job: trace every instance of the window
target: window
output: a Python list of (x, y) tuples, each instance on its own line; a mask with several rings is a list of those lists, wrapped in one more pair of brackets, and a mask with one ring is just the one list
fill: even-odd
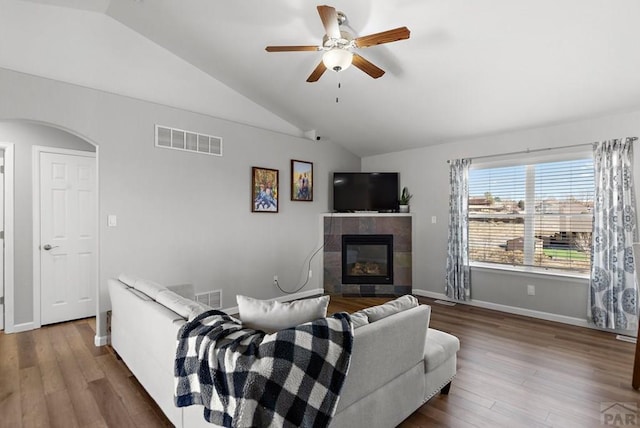
[(593, 158), (578, 159), (494, 168), (472, 168), (469, 173), (469, 237), (470, 261), (496, 264), (566, 270), (586, 273), (590, 270), (594, 190)]

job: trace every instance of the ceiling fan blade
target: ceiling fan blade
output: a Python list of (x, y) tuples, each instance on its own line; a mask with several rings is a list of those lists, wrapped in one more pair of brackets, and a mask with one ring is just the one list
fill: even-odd
[(317, 51), (321, 49), (317, 46), (268, 46), (264, 49), (268, 52), (278, 52), (299, 51)]
[(311, 74), (306, 81), (312, 83), (310, 82), (315, 82), (319, 80), (319, 79), (326, 70), (326, 67), (322, 61), (321, 61)]
[(373, 78), (376, 79), (380, 77), (385, 74), (385, 71), (376, 66), (372, 63), (361, 56), (353, 52), (353, 57), (352, 64)]
[(326, 35), (330, 38), (339, 39), (341, 36), (339, 26), (337, 13), (334, 7), (323, 5), (325, 6), (316, 6), (326, 32)]
[(406, 27), (400, 27), (395, 29), (356, 38), (354, 41), (356, 46), (359, 48), (367, 47), (387, 43), (394, 42), (400, 40), (408, 39), (410, 36), (410, 30)]

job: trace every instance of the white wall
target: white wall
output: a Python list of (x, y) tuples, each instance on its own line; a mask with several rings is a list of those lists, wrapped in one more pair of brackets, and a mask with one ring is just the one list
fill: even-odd
[[(106, 279), (122, 272), (130, 272), (165, 284), (194, 283), (197, 292), (215, 289), (223, 289), (223, 307), (235, 307), (235, 294), (244, 294), (259, 298), (271, 298), (283, 295), (272, 284), (273, 275), (277, 274), (283, 287), (290, 289), (296, 288), (304, 271), (303, 262), (318, 245), (318, 216), (330, 207), (330, 175), (335, 170), (360, 170), (360, 159), (337, 145), (325, 142), (316, 142), (164, 106), (6, 70), (0, 68), (0, 120), (23, 119), (52, 124), (69, 130), (99, 146), (100, 214), (100, 264), (101, 336), (105, 333), (102, 319), (109, 306)], [(154, 147), (154, 123), (223, 137), (224, 157), (216, 157), (164, 149)], [(250, 213), (250, 191), (251, 165), (280, 169), (280, 214)], [(290, 202), (289, 197), (290, 158), (314, 162), (315, 185), (313, 202)], [(22, 303), (14, 309), (21, 321), (28, 320), (31, 309)], [(118, 215), (118, 227), (108, 229), (106, 218), (110, 214)], [(316, 274), (302, 291), (321, 287)], [(316, 261), (312, 268), (320, 272)]]
[(0, 141), (15, 143), (14, 168), (15, 173), (14, 184), (15, 203), (14, 228), (15, 237), (14, 246), (14, 294), (15, 306), (23, 309), (15, 312), (14, 320), (15, 324), (27, 323), (33, 320), (33, 250), (32, 165), (32, 147), (36, 145), (88, 151), (95, 151), (95, 147), (84, 141), (64, 131), (44, 126), (22, 122), (0, 122)]
[[(629, 136), (640, 136), (640, 112), (632, 112), (555, 126), (460, 141), (407, 151), (363, 158), (362, 163), (363, 171), (399, 171), (401, 175), (401, 186), (408, 186), (414, 196), (411, 202), (411, 211), (415, 214), (414, 223), (416, 230), (414, 245), (414, 291), (443, 294), (445, 287), (445, 269), (447, 246), (447, 222), (449, 189), (447, 160), (513, 152), (522, 150), (573, 145)], [(586, 322), (588, 283), (586, 279), (570, 279), (558, 277), (501, 272), (472, 269), (472, 300), (515, 308), (520, 312), (533, 311), (556, 315), (560, 318), (567, 317), (579, 324)], [(635, 187), (640, 190), (640, 153), (635, 156)], [(526, 284), (536, 285), (536, 296), (526, 296)], [(431, 224), (431, 216), (436, 216), (437, 224)]]
[[(198, 112), (244, 124), (256, 126), (302, 137), (302, 131), (253, 101), (241, 95), (192, 64), (177, 56), (158, 44), (107, 15), (82, 8), (93, 1), (69, 1), (73, 7), (59, 7), (60, 0), (44, 1), (1, 0), (0, 5), (0, 67), (149, 101)], [(133, 5), (136, 14), (144, 10)]]

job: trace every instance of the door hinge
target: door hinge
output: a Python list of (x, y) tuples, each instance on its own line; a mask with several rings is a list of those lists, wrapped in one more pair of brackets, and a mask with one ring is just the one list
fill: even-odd
[(4, 296), (0, 297), (0, 305), (3, 305), (4, 303)]
[(4, 174), (5, 168), (4, 164), (3, 166), (2, 164), (0, 167), (0, 174)]
[(4, 239), (4, 231), (0, 231), (0, 239)]

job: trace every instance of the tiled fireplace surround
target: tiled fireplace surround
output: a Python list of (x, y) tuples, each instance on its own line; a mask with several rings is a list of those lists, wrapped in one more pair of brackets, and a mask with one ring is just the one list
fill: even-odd
[[(323, 218), (325, 246), (323, 253), (323, 284), (325, 292), (331, 294), (341, 294), (347, 296), (398, 296), (412, 293), (412, 218), (410, 214), (359, 214), (325, 214)], [(392, 234), (394, 238), (393, 247), (393, 267), (394, 275), (393, 284), (388, 285), (374, 284), (342, 284), (342, 236), (348, 234)]]

